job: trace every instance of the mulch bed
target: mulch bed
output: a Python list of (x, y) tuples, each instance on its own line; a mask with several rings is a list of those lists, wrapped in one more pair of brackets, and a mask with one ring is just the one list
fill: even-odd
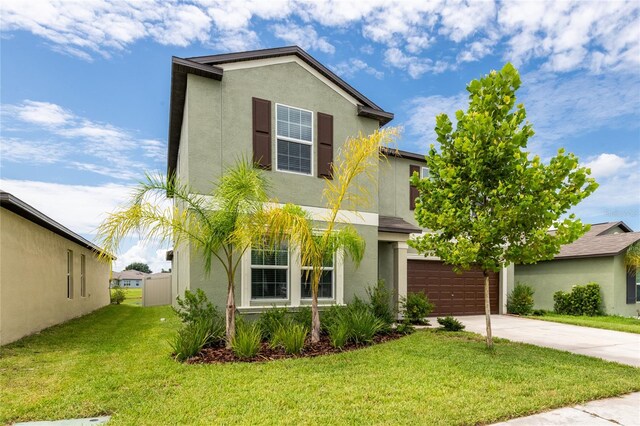
[(345, 352), (359, 349), (397, 339), (406, 335), (405, 334), (393, 333), (375, 336), (372, 343), (367, 345), (349, 343), (341, 349), (335, 348), (331, 345), (328, 336), (322, 336), (319, 342), (313, 344), (309, 341), (307, 341), (301, 354), (294, 355), (290, 354), (286, 354), (282, 348), (271, 348), (268, 342), (263, 342), (260, 350), (255, 357), (247, 359), (237, 357), (231, 350), (224, 347), (211, 347), (205, 348), (197, 355), (185, 361), (190, 364), (224, 363), (235, 362), (265, 362), (282, 359), (314, 357)]

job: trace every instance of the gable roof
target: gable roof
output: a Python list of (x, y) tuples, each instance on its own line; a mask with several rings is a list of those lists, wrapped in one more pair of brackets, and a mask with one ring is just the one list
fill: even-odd
[(126, 270), (119, 272), (112, 272), (112, 279), (121, 280), (141, 280), (150, 275), (146, 273), (135, 270)]
[[(620, 254), (635, 242), (640, 241), (640, 232), (632, 232), (631, 228), (621, 221), (613, 222), (600, 223), (591, 225), (591, 229), (580, 238), (572, 243), (562, 246), (560, 251), (554, 258), (559, 259), (582, 258), (612, 256)], [(622, 229), (623, 233), (605, 233), (616, 227)]]
[[(7, 192), (0, 190), (0, 206), (38, 225), (63, 237), (73, 242), (91, 250), (98, 254), (103, 250), (94, 244), (55, 221), (13, 195)], [(114, 259), (116, 257), (110, 256)]]
[(285, 47), (265, 49), (251, 51), (183, 58), (172, 57), (170, 114), (169, 119), (168, 152), (168, 174), (172, 175), (176, 171), (178, 151), (182, 126), (187, 79), (188, 73), (220, 81), (223, 79), (224, 71), (219, 65), (238, 62), (274, 58), (286, 56), (294, 56), (300, 59), (356, 100), (358, 102), (357, 115), (377, 120), (382, 126), (394, 119), (394, 114), (384, 110), (350, 85), (298, 46), (289, 46)]

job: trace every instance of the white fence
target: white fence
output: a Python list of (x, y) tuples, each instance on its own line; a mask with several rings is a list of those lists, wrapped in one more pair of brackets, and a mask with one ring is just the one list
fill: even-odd
[(172, 303), (171, 288), (171, 275), (156, 278), (150, 277), (145, 278), (143, 289), (142, 305), (146, 307), (151, 306), (168, 305)]

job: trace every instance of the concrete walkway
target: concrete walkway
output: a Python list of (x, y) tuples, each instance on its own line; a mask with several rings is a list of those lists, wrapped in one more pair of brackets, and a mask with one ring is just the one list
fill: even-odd
[[(540, 346), (563, 350), (579, 354), (591, 356), (634, 366), (640, 367), (640, 334), (622, 332), (557, 323), (539, 320), (522, 318), (505, 315), (491, 315), (493, 336), (520, 342), (528, 343)], [(485, 316), (462, 316), (457, 318), (466, 326), (466, 330), (485, 335)], [(434, 320), (432, 324), (438, 324)]]
[(529, 426), (566, 425), (578, 425), (611, 426), (615, 425), (634, 426), (640, 425), (640, 393), (634, 393), (628, 395), (589, 402), (585, 404), (572, 407), (566, 407), (526, 417), (519, 418), (496, 424), (502, 426), (506, 425)]

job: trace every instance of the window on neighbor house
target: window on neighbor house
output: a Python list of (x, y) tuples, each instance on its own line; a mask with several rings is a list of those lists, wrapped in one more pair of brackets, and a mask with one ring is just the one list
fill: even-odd
[(82, 254), (80, 260), (81, 260), (80, 267), (80, 293), (81, 297), (86, 297), (86, 262), (85, 256), (86, 255)]
[(284, 244), (277, 248), (265, 250), (259, 249), (251, 249), (251, 299), (287, 299), (289, 291), (289, 253), (288, 246)]
[(640, 268), (636, 268), (636, 302), (640, 302), (640, 271), (637, 269), (640, 269)]
[(277, 170), (298, 173), (308, 175), (312, 175), (313, 137), (313, 113), (309, 111), (280, 104), (276, 104), (277, 136), (277, 151), (276, 160)]
[[(318, 298), (334, 298), (334, 258), (331, 257), (326, 260), (323, 266), (319, 284), (318, 285)], [(301, 298), (306, 299), (312, 298), (311, 279), (312, 266), (302, 266), (301, 283)]]
[(421, 179), (427, 178), (429, 175), (429, 168), (424, 166), (420, 168), (422, 169), (421, 170), (420, 175)]
[(73, 253), (71, 250), (67, 250), (67, 271), (66, 275), (67, 293), (67, 299), (73, 299)]

